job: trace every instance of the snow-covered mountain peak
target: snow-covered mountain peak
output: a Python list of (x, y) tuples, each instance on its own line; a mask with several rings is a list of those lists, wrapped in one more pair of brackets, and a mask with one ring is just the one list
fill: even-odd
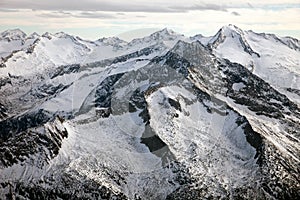
[(158, 31), (152, 34), (156, 34), (155, 33), (157, 34), (166, 35), (178, 35), (178, 33), (177, 33), (171, 29), (165, 28), (163, 29)]
[(5, 31), (0, 34), (0, 41), (1, 39), (4, 40), (10, 41), (17, 40), (23, 40), (25, 39), (27, 35), (22, 30), (18, 29), (10, 29)]
[[(245, 32), (236, 26), (229, 24), (231, 25), (224, 26), (212, 37), (208, 43), (211, 49), (215, 50), (217, 54), (222, 52), (218, 49), (222, 49), (223, 46), (229, 47), (232, 50), (241, 52), (245, 52), (245, 53), (250, 55), (254, 55), (258, 57), (261, 56), (256, 52), (255, 52), (249, 44), (245, 36)], [(227, 52), (230, 54), (232, 53)]]
[(193, 47), (197, 47), (195, 46), (199, 47), (204, 48), (206, 47), (198, 40), (192, 41), (178, 40), (176, 44), (174, 46), (170, 51), (172, 51), (176, 49), (181, 49), (182, 52), (183, 49), (181, 48)]
[(201, 38), (206, 37), (201, 34), (197, 34), (195, 35), (190, 37), (190, 39), (193, 39), (191, 40)]
[(168, 40), (176, 38), (179, 36), (184, 36), (181, 34), (179, 34), (174, 31), (170, 29), (165, 28), (163, 29), (158, 31), (151, 34), (149, 37), (153, 39), (157, 39)]
[(73, 38), (75, 37), (71, 35), (64, 32), (58, 32), (53, 35), (59, 38)]
[(230, 25), (223, 26), (220, 30), (221, 32), (227, 36), (228, 36), (233, 33), (239, 34), (243, 34), (243, 30), (236, 26), (232, 24), (228, 24)]
[(284, 37), (280, 39), (282, 40), (280, 41), (282, 41), (288, 46), (292, 49), (299, 51), (300, 51), (300, 41), (298, 39), (291, 37)]
[(40, 35), (38, 33), (34, 32), (30, 34), (26, 39), (36, 39), (40, 37)]
[(74, 36), (61, 31), (62, 32), (53, 33), (45, 32), (44, 35), (43, 33), (41, 37), (48, 38), (50, 41), (53, 38), (67, 39), (76, 40), (77, 37)]
[(47, 38), (50, 40), (52, 39), (53, 35), (51, 34), (52, 33), (46, 32), (41, 36)]
[(179, 34), (177, 33), (172, 30), (166, 28), (159, 31), (155, 32), (148, 36), (141, 38), (134, 39), (130, 42), (128, 44), (129, 47), (140, 45), (148, 45), (146, 46), (163, 43), (166, 47), (167, 46), (171, 48), (179, 39), (187, 39), (183, 36), (185, 35)]
[(234, 25), (228, 24), (230, 25), (224, 26), (220, 29), (219, 30), (211, 39), (209, 43), (217, 45), (220, 43), (224, 42), (225, 38), (229, 37), (234, 38), (239, 38), (243, 37), (244, 34), (242, 30), (236, 26)]
[(288, 37), (280, 37), (274, 34), (268, 33), (258, 33), (254, 32), (251, 30), (250, 30), (246, 32), (250, 35), (255, 35), (270, 41), (272, 41), (276, 43), (283, 43), (281, 44), (285, 45), (294, 50), (300, 51), (300, 41), (297, 39), (292, 37), (286, 36)]
[(202, 35), (203, 34), (199, 34), (189, 37), (189, 40), (193, 42), (194, 41), (198, 41), (202, 44), (206, 46), (207, 46), (210, 41), (211, 41), (212, 37), (212, 36), (207, 37)]
[(99, 39), (96, 41), (102, 43), (106, 45), (117, 46), (115, 45), (120, 46), (118, 45), (122, 46), (126, 44), (127, 44), (127, 42), (117, 37), (104, 37)]
[(238, 43), (244, 39), (241, 40), (239, 39), (244, 37), (244, 33), (243, 30), (236, 26), (232, 24), (230, 24), (222, 27), (214, 36), (206, 37), (201, 34), (198, 34), (189, 38), (193, 41), (197, 40), (199, 41), (204, 45), (209, 45), (214, 48), (215, 48), (220, 44), (224, 42), (226, 38), (236, 38)]

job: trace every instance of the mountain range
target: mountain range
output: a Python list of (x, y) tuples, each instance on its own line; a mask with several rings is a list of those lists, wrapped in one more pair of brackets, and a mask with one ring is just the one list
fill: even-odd
[(300, 194), (300, 41), (291, 37), (281, 37), (271, 34), (243, 30), (233, 25), (228, 25), (221, 28), (215, 35), (208, 37), (198, 35), (187, 37), (168, 29), (161, 30), (143, 38), (138, 38), (129, 42), (113, 37), (90, 41), (61, 32), (28, 35), (19, 29), (3, 31), (0, 35), (0, 199), (7, 199), (251, 199), (300, 199)]

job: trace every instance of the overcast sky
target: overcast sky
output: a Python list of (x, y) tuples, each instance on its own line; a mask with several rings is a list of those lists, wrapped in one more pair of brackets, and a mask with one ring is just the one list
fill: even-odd
[(217, 1), (217, 0), (151, 0), (132, 0), (128, 1), (122, 0), (87, 0), (83, 1), (65, 0), (0, 0), (0, 31), (15, 28), (19, 28), (28, 33), (35, 32), (39, 33), (64, 31), (88, 39), (96, 39), (105, 36), (120, 36), (128, 40), (134, 37), (140, 37), (151, 32), (167, 27), (175, 31), (189, 36), (201, 33), (208, 36), (216, 33), (223, 25), (234, 24), (245, 30), (251, 29), (256, 32), (265, 32), (274, 33), (280, 36), (284, 36), (288, 35), (300, 39), (300, 0), (271, 0), (267, 1), (255, 0), (250, 1), (236, 0)]

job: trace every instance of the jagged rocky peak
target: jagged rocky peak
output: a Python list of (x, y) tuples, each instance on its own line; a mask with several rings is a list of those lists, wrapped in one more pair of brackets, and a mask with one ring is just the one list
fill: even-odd
[(212, 36), (205, 36), (201, 34), (196, 34), (196, 35), (189, 37), (189, 40), (193, 42), (196, 41), (198, 41), (205, 46), (207, 46), (212, 38), (214, 37)]
[(166, 35), (177, 35), (177, 33), (171, 29), (165, 28), (161, 30), (156, 32), (157, 33), (163, 34)]
[(170, 39), (175, 38), (181, 35), (172, 30), (167, 28), (165, 28), (163, 29), (158, 31), (151, 34), (150, 37), (154, 39)]
[(61, 31), (62, 32), (58, 32), (53, 35), (57, 37), (60, 38), (75, 38), (71, 35), (66, 33)]
[(190, 49), (194, 52), (189, 52), (192, 53), (197, 53), (199, 51), (203, 51), (205, 50), (205, 46), (199, 41), (197, 40), (190, 43), (182, 40), (179, 40), (170, 51), (175, 52), (179, 54), (185, 53), (184, 51), (188, 50), (186, 49)]
[(242, 50), (250, 55), (255, 55), (258, 57), (260, 57), (260, 55), (252, 49), (247, 40), (245, 37), (245, 34), (243, 30), (234, 25), (230, 24), (226, 26), (224, 26), (218, 31), (216, 35), (211, 38), (211, 39), (208, 43), (211, 49), (217, 49), (219, 45), (225, 42), (226, 40), (229, 41), (227, 45), (242, 47), (241, 51)]
[(188, 42), (181, 40), (179, 40), (174, 46), (165, 56), (166, 60), (165, 64), (172, 66), (173, 69), (175, 69), (186, 77), (188, 76), (188, 68), (192, 66), (201, 66), (203, 67), (207, 65), (212, 65), (210, 55), (209, 49), (200, 42), (201, 41)]
[(30, 34), (27, 38), (28, 39), (36, 39), (40, 37), (40, 35), (38, 33), (34, 32)]
[(243, 35), (243, 31), (235, 25), (230, 24), (226, 26), (223, 26), (211, 39), (209, 43), (214, 45), (217, 44), (221, 43), (226, 39), (224, 38), (230, 37), (234, 38), (237, 37), (241, 37)]
[(52, 33), (46, 32), (41, 36), (47, 38), (50, 40), (52, 39), (53, 35), (51, 34)]
[(221, 32), (227, 36), (228, 36), (233, 33), (239, 34), (243, 34), (243, 30), (236, 26), (232, 24), (228, 24), (230, 25), (223, 26), (220, 30)]
[(104, 37), (99, 39), (98, 38), (97, 42), (103, 43), (103, 44), (115, 46), (116, 45), (122, 45), (127, 44), (127, 42), (117, 37)]
[(300, 51), (300, 41), (298, 39), (291, 37), (284, 37), (280, 39), (288, 46), (292, 49), (299, 51)]
[[(54, 34), (49, 34), (52, 36), (54, 36), (58, 38), (65, 39), (71, 39), (73, 41), (83, 41), (83, 39), (82, 39), (78, 36), (76, 36), (66, 33), (62, 31), (60, 32), (58, 32)], [(90, 41), (85, 41), (88, 42)]]
[(131, 46), (141, 43), (148, 43), (164, 41), (173, 41), (181, 37), (183, 37), (183, 35), (177, 33), (170, 29), (165, 28), (163, 29), (158, 31), (151, 34), (151, 35), (140, 38), (134, 39), (130, 42), (128, 43), (130, 47)]
[(9, 41), (16, 40), (23, 40), (25, 39), (27, 35), (22, 30), (18, 29), (10, 29), (5, 31), (0, 34), (0, 39)]
[(53, 33), (46, 32), (41, 36), (44, 37), (45, 37), (49, 39), (50, 41), (53, 37), (60, 38), (66, 38), (75, 39), (75, 37), (71, 35), (61, 31), (62, 32), (58, 32), (53, 34)]
[(262, 37), (266, 39), (267, 40), (273, 40), (273, 41), (281, 43), (285, 45), (294, 50), (300, 51), (300, 41), (298, 39), (288, 36), (284, 37), (280, 37), (274, 34), (268, 33), (258, 33), (254, 32), (251, 30), (248, 31), (248, 33), (254, 34)]
[(191, 40), (196, 40), (200, 38), (200, 39), (206, 37), (201, 34), (197, 34), (195, 35), (190, 37)]

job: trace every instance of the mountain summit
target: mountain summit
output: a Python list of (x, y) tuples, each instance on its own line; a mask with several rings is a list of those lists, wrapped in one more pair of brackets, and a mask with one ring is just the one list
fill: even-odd
[(13, 29), (5, 31), (0, 34), (0, 39), (9, 41), (16, 40), (22, 40), (26, 38), (27, 37), (26, 33), (25, 33), (19, 29)]

